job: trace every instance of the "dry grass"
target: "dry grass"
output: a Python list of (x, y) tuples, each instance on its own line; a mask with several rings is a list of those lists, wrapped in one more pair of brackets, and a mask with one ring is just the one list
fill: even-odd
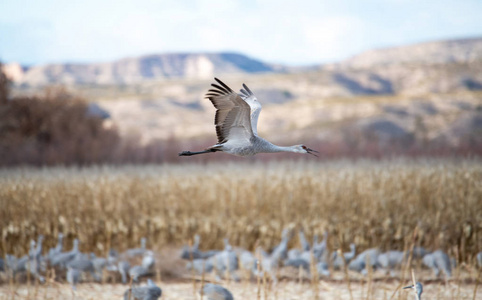
[[(216, 164), (107, 167), (24, 169), (5, 169), (0, 172), (0, 223), (2, 238), (2, 253), (26, 253), (29, 240), (43, 233), (46, 237), (46, 247), (54, 246), (58, 232), (63, 232), (67, 237), (67, 246), (75, 236), (81, 239), (81, 250), (105, 253), (110, 246), (121, 250), (137, 244), (140, 237), (148, 235), (151, 247), (160, 249), (165, 245), (179, 245), (185, 243), (197, 232), (202, 238), (202, 248), (222, 248), (222, 237), (228, 236), (232, 244), (252, 249), (258, 239), (261, 246), (269, 248), (279, 241), (281, 230), (285, 227), (303, 227), (309, 239), (315, 234), (321, 235), (326, 229), (330, 234), (329, 247), (348, 249), (348, 243), (355, 242), (360, 250), (378, 245), (381, 249), (403, 249), (409, 246), (414, 228), (419, 225), (419, 237), (417, 243), (430, 249), (441, 248), (456, 256), (460, 262), (470, 260), (482, 244), (482, 164), (477, 160), (445, 161), (438, 160), (377, 162), (369, 161), (350, 162), (346, 161), (320, 163), (313, 161), (290, 161), (254, 165), (249, 162)], [(293, 239), (292, 246), (296, 246), (297, 240)]]
[[(424, 282), (424, 294), (430, 299), (473, 299), (477, 274), (473, 259), (482, 244), (482, 165), (479, 160), (359, 161), (318, 162), (311, 160), (260, 163), (246, 160), (238, 163), (178, 165), (71, 168), (21, 168), (0, 170), (0, 204), (1, 254), (12, 253), (19, 255), (26, 253), (29, 240), (40, 234), (45, 234), (47, 249), (56, 243), (56, 236), (60, 231), (67, 235), (66, 248), (70, 247), (72, 238), (81, 238), (81, 251), (94, 251), (103, 255), (111, 246), (121, 251), (137, 244), (141, 235), (149, 238), (148, 246), (158, 251), (157, 264), (163, 278), (177, 278), (176, 283), (156, 281), (163, 289), (163, 299), (194, 299), (193, 284), (180, 279), (190, 275), (179, 271), (182, 266), (174, 247), (186, 243), (196, 233), (201, 235), (203, 249), (222, 247), (222, 237), (229, 236), (231, 244), (252, 249), (256, 243), (268, 248), (279, 242), (281, 231), (284, 227), (303, 227), (309, 238), (326, 230), (330, 233), (329, 248), (348, 250), (349, 242), (355, 242), (360, 250), (375, 246), (385, 249), (406, 249), (411, 246), (413, 229), (418, 226), (417, 244), (429, 249), (442, 248), (459, 260), (454, 279), (447, 283), (434, 279), (430, 272), (416, 267), (417, 277)], [(400, 273), (398, 279), (391, 279), (379, 271), (367, 277), (354, 273), (335, 272), (330, 278), (319, 281), (298, 280), (284, 270), (280, 273), (281, 283), (275, 286), (261, 284), (260, 299), (388, 299), (411, 299), (411, 293), (397, 288), (402, 284), (410, 284), (409, 273)], [(73, 297), (68, 285), (51, 282), (46, 285), (8, 283), (4, 281), (0, 288), (0, 298), (55, 299)], [(101, 285), (89, 282), (79, 285), (75, 299), (104, 299), (119, 298), (128, 287), (116, 284)], [(258, 293), (255, 281), (239, 283), (223, 282), (238, 299), (254, 299)], [(298, 246), (295, 237), (290, 246)]]

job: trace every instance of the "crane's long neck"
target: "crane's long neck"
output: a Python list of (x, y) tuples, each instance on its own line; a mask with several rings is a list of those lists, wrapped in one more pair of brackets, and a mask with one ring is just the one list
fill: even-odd
[(266, 147), (265, 152), (271, 153), (284, 152), (298, 152), (297, 147), (298, 146), (279, 146), (268, 142), (269, 143), (268, 147)]

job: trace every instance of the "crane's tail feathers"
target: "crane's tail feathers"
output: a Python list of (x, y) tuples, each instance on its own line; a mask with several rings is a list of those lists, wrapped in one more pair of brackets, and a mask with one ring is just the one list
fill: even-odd
[(205, 149), (207, 150), (197, 152), (185, 151), (179, 153), (178, 155), (181, 156), (189, 156), (201, 154), (215, 152), (220, 150), (214, 149)]

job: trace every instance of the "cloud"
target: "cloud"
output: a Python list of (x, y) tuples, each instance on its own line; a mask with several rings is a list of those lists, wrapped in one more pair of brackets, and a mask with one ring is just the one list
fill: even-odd
[(364, 22), (356, 17), (346, 16), (336, 16), (323, 19), (308, 19), (303, 21), (303, 32), (305, 37), (306, 51), (304, 58), (308, 61), (333, 61), (354, 54), (362, 48), (366, 30), (366, 26)]

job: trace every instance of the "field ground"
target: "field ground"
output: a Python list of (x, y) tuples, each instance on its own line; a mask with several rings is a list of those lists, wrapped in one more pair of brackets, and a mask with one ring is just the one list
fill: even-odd
[[(221, 284), (231, 291), (235, 299), (278, 299), (282, 300), (309, 299), (398, 299), (414, 299), (411, 290), (404, 290), (399, 288), (411, 283), (407, 280), (402, 285), (397, 281), (391, 281), (377, 280), (370, 283), (363, 281), (351, 282), (349, 291), (346, 281), (340, 280), (321, 280), (317, 287), (306, 281), (302, 283), (296, 280), (283, 281), (274, 286), (264, 285), (251, 282), (229, 283), (225, 282)], [(27, 285), (23, 284), (18, 286), (6, 285), (0, 285), (0, 299), (108, 299), (122, 299), (124, 293), (127, 289), (127, 285), (117, 284), (107, 284), (85, 283), (78, 285), (74, 294), (68, 284), (55, 283), (43, 286)], [(424, 284), (423, 299), (482, 299), (482, 292), (478, 286), (478, 292), (474, 294), (475, 284), (458, 284), (454, 282), (445, 283), (441, 281), (435, 281)], [(195, 289), (193, 282), (168, 282), (156, 281), (156, 284), (162, 288), (163, 292), (161, 299), (180, 300), (201, 299), (194, 293), (200, 289), (201, 283), (197, 281)]]

